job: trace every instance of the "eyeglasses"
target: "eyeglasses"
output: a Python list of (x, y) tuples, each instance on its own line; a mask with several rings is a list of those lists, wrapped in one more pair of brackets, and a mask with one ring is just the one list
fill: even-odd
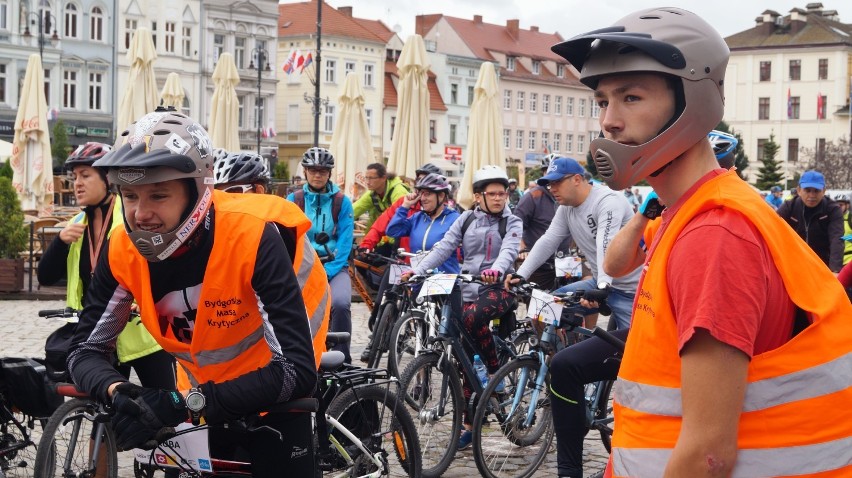
[(574, 175), (567, 176), (563, 178), (556, 181), (551, 181), (545, 186), (547, 190), (551, 190), (554, 188), (558, 188), (560, 184), (561, 184), (568, 179), (578, 175), (579, 174), (572, 174)]
[(491, 199), (497, 199), (504, 198), (509, 194), (505, 191), (494, 191), (492, 192), (484, 192), (483, 194), (487, 197)]
[(224, 192), (241, 194), (251, 192), (254, 190), (254, 185), (250, 184), (248, 185), (237, 185), (229, 186), (223, 189)]
[(325, 174), (330, 172), (330, 169), (320, 168), (305, 168), (305, 170), (307, 174), (316, 175), (325, 175)]

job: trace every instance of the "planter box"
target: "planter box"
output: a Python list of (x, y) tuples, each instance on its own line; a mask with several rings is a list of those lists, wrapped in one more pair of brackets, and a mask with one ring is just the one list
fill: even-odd
[(20, 292), (24, 286), (24, 258), (17, 259), (0, 259), (0, 292)]

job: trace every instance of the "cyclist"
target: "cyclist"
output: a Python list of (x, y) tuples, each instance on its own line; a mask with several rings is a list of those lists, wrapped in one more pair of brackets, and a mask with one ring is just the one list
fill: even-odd
[(402, 179), (387, 171), (386, 167), (380, 163), (372, 163), (367, 166), (365, 177), (369, 191), (361, 196), (353, 205), (355, 218), (359, 218), (363, 213), (369, 213), (369, 218), (366, 224), (368, 230), (379, 216), (391, 205), (410, 192), (409, 188), (403, 183)]
[[(168, 109), (160, 108), (134, 122), (121, 134), (114, 149), (94, 164), (106, 170), (111, 185), (119, 191), (123, 206), (124, 228), (116, 229), (98, 263), (68, 359), (69, 370), (76, 384), (93, 396), (114, 406), (113, 424), (119, 448), (150, 447), (159, 428), (202, 419), (213, 425), (263, 411), (274, 404), (311, 395), (317, 383), (308, 320), (292, 260), (305, 255), (296, 241), (311, 228), (308, 219), (293, 205), (273, 195), (233, 195), (213, 190), (213, 165), (209, 136), (194, 120)], [(217, 428), (210, 430), (211, 453), (215, 456), (223, 448), (241, 447), (251, 456), (253, 476), (279, 476), (281, 469), (291, 470), (294, 476), (312, 476), (314, 465), (311, 414), (272, 413), (262, 416), (259, 422), (280, 432), (281, 440), (271, 439), (272, 433), (245, 433)], [(134, 297), (141, 307), (142, 323), (163, 348), (177, 358), (180, 368), (177, 390), (142, 388), (129, 382), (111, 368), (108, 357), (121, 330), (126, 326)], [(299, 273), (304, 272), (303, 264), (296, 264)]]
[[(461, 318), (465, 328), (476, 341), (489, 374), (493, 374), (499, 366), (494, 343), (489, 325), (490, 321), (512, 310), (515, 304), (515, 298), (500, 285), (500, 276), (512, 271), (522, 234), (522, 224), (520, 219), (512, 214), (507, 204), (508, 178), (505, 171), (492, 164), (475, 172), (473, 176), (473, 189), (477, 206), (473, 210), (465, 211), (452, 225), (441, 240), (434, 244), (430, 251), (404, 278), (413, 274), (421, 275), (440, 266), (461, 246), (465, 254), (461, 270), (480, 275), (487, 285), (465, 284), (450, 296), (451, 313)], [(459, 450), (468, 447), (472, 441), (471, 419), (466, 411), (464, 418), (465, 428), (459, 443)], [(464, 391), (466, 399), (471, 399), (472, 387), (465, 382)]]
[[(263, 194), (268, 190), (270, 175), (267, 159), (252, 152), (241, 152), (229, 153), (222, 149), (215, 149), (214, 154), (214, 177), (216, 189), (232, 193), (252, 193)], [(297, 275), (300, 290), (310, 292), (302, 294), (310, 322), (311, 333), (313, 337), (314, 356), (318, 367), (322, 354), (326, 349), (326, 337), (329, 325), (331, 292), (328, 288), (328, 282), (325, 270), (317, 254), (312, 247), (300, 249), (310, 255), (309, 259), (312, 265), (309, 273)], [(326, 289), (327, 293), (320, 295), (312, 291)], [(303, 236), (298, 240), (303, 243), (308, 240)]]
[[(312, 147), (305, 152), (301, 162), (308, 180), (301, 190), (288, 195), (287, 199), (293, 202), (303, 210), (312, 223), (311, 228), (307, 235), (317, 253), (327, 259), (324, 266), (331, 292), (331, 310), (329, 332), (351, 332), (351, 281), (348, 272), (348, 259), (353, 244), (354, 224), (351, 202), (331, 179), (331, 174), (335, 164), (335, 159), (331, 152), (324, 148)], [(336, 344), (333, 348), (344, 353), (347, 363), (351, 362), (349, 342)], [(328, 238), (321, 242), (318, 237)]]
[(514, 210), (523, 195), (523, 192), (519, 190), (518, 186), (517, 179), (511, 177), (509, 180), (509, 191), (508, 189), (509, 197), (508, 202), (510, 209)]
[[(110, 235), (123, 224), (120, 201), (110, 191), (105, 171), (91, 165), (113, 149), (108, 144), (90, 142), (79, 146), (66, 160), (65, 166), (73, 180), (76, 203), (84, 210), (70, 220), (48, 247), (38, 264), (38, 279), (40, 284), (51, 285), (66, 278), (67, 306), (78, 311), (82, 310), (84, 301), (92, 281), (92, 274)], [(118, 337), (116, 349), (120, 373), (126, 377), (130, 376), (131, 367), (135, 370), (141, 382), (148, 387), (170, 389), (175, 387), (175, 371), (174, 358), (160, 347), (151, 335), (145, 330), (137, 315)], [(60, 370), (65, 370), (65, 364), (55, 364)]]
[[(645, 179), (668, 207), (647, 256), (632, 318), (631, 335), (619, 373), (620, 388), (614, 397), (615, 418), (612, 461), (607, 471), (616, 476), (753, 476), (827, 473), (834, 477), (848, 471), (850, 452), (829, 453), (817, 461), (806, 460), (817, 450), (842, 450), (852, 433), (852, 425), (833, 414), (818, 416), (778, 412), (786, 409), (819, 406), (843, 409), (852, 394), (851, 378), (838, 376), (826, 365), (846, 357), (852, 347), (852, 331), (844, 325), (852, 314), (852, 307), (832, 274), (780, 218), (768, 213), (763, 200), (731, 170), (720, 169), (706, 136), (722, 118), (724, 107), (722, 87), (729, 51), (722, 37), (702, 19), (688, 11), (671, 7), (644, 10), (627, 15), (612, 27), (579, 35), (553, 47), (554, 51), (580, 70), (580, 81), (591, 88), (601, 111), (599, 121), (604, 137), (591, 142), (591, 154), (606, 182), (616, 190)], [(811, 323), (805, 331), (794, 336), (794, 303)], [(713, 287), (720, 277), (736, 277), (736, 287)], [(797, 390), (814, 390), (805, 396)], [(626, 269), (642, 265), (638, 260)], [(800, 378), (794, 385), (789, 376)]]

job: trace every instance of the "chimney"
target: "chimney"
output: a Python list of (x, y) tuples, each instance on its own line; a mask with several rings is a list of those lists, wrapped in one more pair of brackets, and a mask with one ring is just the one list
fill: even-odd
[(798, 8), (794, 8), (790, 10), (790, 34), (795, 35), (803, 29), (805, 28), (807, 20), (807, 12)]
[(474, 20), (474, 24), (481, 24), (483, 23), (483, 19), (482, 15), (474, 15), (473, 22)]
[(781, 17), (779, 13), (772, 10), (765, 10), (762, 14), (762, 18), (761, 33), (765, 35), (771, 35), (775, 30), (777, 18)]
[(531, 26), (530, 29), (531, 32), (539, 32), (539, 27), (537, 26)]
[(353, 7), (351, 6), (343, 6), (338, 8), (338, 11), (348, 17), (352, 18), (353, 16)]
[(815, 2), (811, 3), (807, 3), (806, 8), (807, 12), (812, 13), (810, 12), (819, 13), (821, 12), (823, 8), (823, 4), (820, 2)]
[(507, 21), (506, 26), (508, 32), (513, 39), (518, 40), (519, 38), (519, 19), (511, 19)]

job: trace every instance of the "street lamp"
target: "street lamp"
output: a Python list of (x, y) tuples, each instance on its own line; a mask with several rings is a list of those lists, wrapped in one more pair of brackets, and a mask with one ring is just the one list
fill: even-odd
[[(256, 114), (257, 154), (261, 155), (261, 122), (260, 113), (262, 72), (264, 71), (263, 64), (266, 63), (265, 72), (272, 72), (268, 60), (268, 51), (262, 46), (259, 45), (252, 49), (252, 59), (250, 62), (249, 69), (257, 69), (257, 86), (256, 109)], [(257, 58), (257, 67), (255, 67), (254, 59)]]
[[(45, 41), (45, 33), (49, 33), (52, 26), (57, 24), (56, 18), (48, 11), (40, 8), (39, 12), (26, 12), (23, 14), (26, 21), (23, 37), (29, 42), (33, 36), (30, 30), (30, 24), (37, 25), (38, 31), (38, 42), (40, 58), (43, 59), (43, 53)], [(55, 27), (49, 40), (52, 47), (56, 47), (59, 41), (59, 37)], [(47, 5), (46, 1), (42, 1), (39, 7), (43, 7)]]
[(310, 96), (306, 91), (303, 95), (305, 103), (311, 104), (312, 110), (312, 114), (314, 118), (314, 146), (318, 147), (318, 129), (319, 117), (323, 108), (329, 104), (329, 97), (324, 98), (317, 96)]

